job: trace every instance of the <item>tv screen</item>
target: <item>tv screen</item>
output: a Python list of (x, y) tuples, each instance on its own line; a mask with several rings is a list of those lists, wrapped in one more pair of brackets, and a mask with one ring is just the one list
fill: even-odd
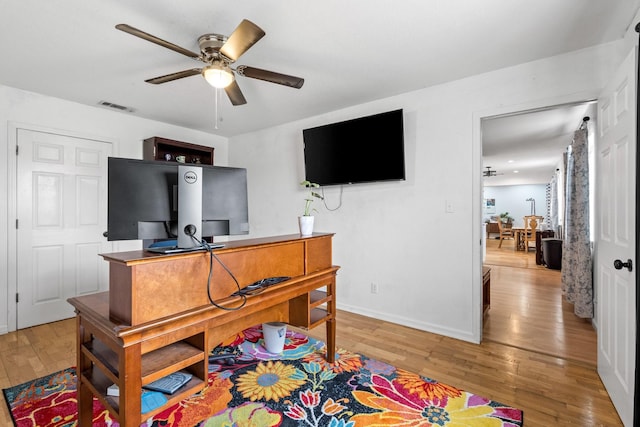
[[(108, 240), (152, 240), (175, 239), (178, 235), (178, 163), (172, 163), (109, 157), (108, 162)], [(200, 229), (203, 237), (211, 238), (217, 236), (248, 234), (249, 230), (246, 169), (203, 165), (198, 164), (202, 169), (202, 223)]]
[(383, 113), (325, 125), (303, 130), (305, 171), (305, 179), (323, 186), (395, 180), (405, 180), (403, 109)]

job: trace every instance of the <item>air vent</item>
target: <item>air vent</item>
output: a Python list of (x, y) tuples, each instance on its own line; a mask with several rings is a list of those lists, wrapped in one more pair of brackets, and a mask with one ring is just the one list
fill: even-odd
[(122, 111), (131, 112), (136, 111), (132, 108), (124, 106), (110, 102), (106, 101), (100, 101), (99, 100), (98, 105)]

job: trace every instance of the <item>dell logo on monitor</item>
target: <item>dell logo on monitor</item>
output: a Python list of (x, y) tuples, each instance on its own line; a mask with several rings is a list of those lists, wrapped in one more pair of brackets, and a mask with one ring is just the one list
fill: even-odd
[(197, 182), (197, 175), (195, 172), (191, 171), (187, 171), (184, 175), (184, 181), (189, 184), (193, 184)]

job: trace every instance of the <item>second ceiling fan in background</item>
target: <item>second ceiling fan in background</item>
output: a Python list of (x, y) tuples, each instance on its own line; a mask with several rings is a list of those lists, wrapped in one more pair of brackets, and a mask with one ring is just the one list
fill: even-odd
[(183, 78), (200, 74), (214, 87), (223, 88), (233, 105), (241, 105), (247, 102), (235, 78), (235, 74), (299, 89), (305, 83), (303, 78), (283, 74), (244, 65), (239, 65), (234, 69), (230, 66), (243, 54), (266, 34), (262, 29), (252, 22), (245, 19), (238, 26), (229, 37), (215, 33), (205, 34), (197, 38), (201, 53), (197, 53), (125, 24), (115, 25), (117, 29), (172, 50), (193, 59), (203, 62), (205, 66), (201, 68), (193, 68), (149, 79), (144, 81), (154, 84), (160, 84)]

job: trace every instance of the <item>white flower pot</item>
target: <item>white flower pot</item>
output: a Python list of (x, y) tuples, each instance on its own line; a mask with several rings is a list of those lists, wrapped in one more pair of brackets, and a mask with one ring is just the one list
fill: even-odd
[(299, 218), (299, 222), (300, 234), (303, 236), (308, 236), (312, 235), (313, 231), (314, 220), (314, 216), (301, 216), (297, 218)]

